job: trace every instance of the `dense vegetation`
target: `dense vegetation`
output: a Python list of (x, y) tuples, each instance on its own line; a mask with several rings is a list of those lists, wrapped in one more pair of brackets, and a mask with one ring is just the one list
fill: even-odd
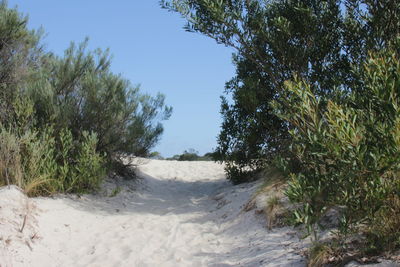
[(352, 66), (361, 64), (367, 57), (370, 50), (378, 50), (386, 46), (388, 41), (394, 40), (399, 32), (398, 21), (398, 1), (388, 1), (332, 0), (320, 1), (314, 0), (266, 1), (258, 0), (212, 1), (208, 0), (196, 1), (162, 1), (162, 5), (169, 10), (181, 13), (187, 20), (186, 31), (199, 32), (214, 39), (219, 43), (235, 48), (234, 60), (237, 75), (225, 85), (227, 97), (223, 97), (221, 108), (223, 119), (222, 129), (218, 139), (218, 159), (228, 162), (228, 173), (234, 182), (242, 182), (246, 180), (246, 171), (256, 170), (274, 160), (276, 156), (290, 154), (291, 137), (288, 131), (291, 127), (276, 114), (272, 102), (281, 100), (285, 81), (293, 79), (295, 75), (309, 82), (313, 90), (319, 97), (333, 98), (337, 87), (344, 91), (352, 90), (355, 78), (351, 70)]
[(169, 160), (188, 161), (212, 161), (213, 159), (213, 153), (207, 153), (202, 156), (199, 155), (199, 152), (194, 149), (190, 148), (192, 149), (185, 150), (182, 154), (178, 154), (166, 159)]
[(86, 48), (87, 40), (79, 45), (72, 44), (65, 52), (64, 56), (60, 57), (46, 51), (41, 43), (41, 32), (27, 29), (27, 18), (19, 14), (17, 10), (8, 8), (4, 0), (0, 5), (0, 184), (16, 184), (32, 195), (50, 194), (56, 192), (86, 192), (98, 189), (105, 172), (113, 172), (119, 174), (126, 173), (126, 167), (121, 160), (121, 156), (127, 153), (145, 157), (158, 140), (163, 130), (160, 120), (168, 119), (172, 109), (164, 105), (164, 95), (153, 97), (139, 92), (139, 88), (132, 86), (129, 81), (111, 71), (108, 51), (97, 50), (89, 52)]
[(272, 164), (289, 174), (289, 188), (286, 193), (292, 202), (301, 204), (295, 213), (297, 222), (305, 224), (316, 236), (319, 219), (332, 207), (342, 207), (339, 233), (342, 238), (338, 248), (344, 248), (347, 235), (356, 232), (363, 232), (366, 239), (361, 242), (365, 253), (376, 253), (383, 250), (394, 250), (400, 248), (400, 180), (399, 176), (400, 158), (399, 106), (400, 96), (400, 2), (396, 0), (373, 1), (369, 0), (278, 0), (274, 1), (252, 0), (172, 0), (160, 2), (163, 7), (179, 13), (188, 20), (185, 30), (201, 33), (214, 39), (219, 43), (235, 48), (234, 63), (237, 69), (235, 77), (225, 85), (227, 97), (222, 98), (221, 112), (223, 117), (222, 129), (218, 139), (217, 159), (227, 162), (227, 172), (229, 179), (236, 183), (248, 181), (251, 173)]

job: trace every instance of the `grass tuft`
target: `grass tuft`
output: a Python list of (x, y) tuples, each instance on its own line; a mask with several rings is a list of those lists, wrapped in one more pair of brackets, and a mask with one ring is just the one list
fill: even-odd
[(330, 262), (330, 258), (334, 255), (334, 251), (329, 245), (318, 242), (315, 242), (309, 250), (308, 261), (307, 267), (321, 267)]

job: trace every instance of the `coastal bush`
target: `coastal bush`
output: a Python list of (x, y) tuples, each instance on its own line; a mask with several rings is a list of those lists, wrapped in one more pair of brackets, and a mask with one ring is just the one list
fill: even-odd
[(161, 160), (164, 159), (160, 152), (156, 151), (151, 152), (148, 156), (148, 158)]
[(212, 161), (213, 159), (213, 153), (207, 153), (202, 156), (199, 155), (199, 152), (192, 148), (191, 148), (187, 150), (186, 150), (181, 154), (174, 155), (173, 157), (169, 158), (166, 159), (169, 160), (188, 161)]
[(379, 248), (393, 248), (399, 245), (398, 239), (400, 231), (397, 221), (392, 219), (397, 218), (400, 180), (398, 175), (400, 166), (400, 38), (392, 48), (373, 53), (361, 67), (354, 67), (354, 74), (357, 78), (352, 91), (346, 94), (339, 92), (339, 98), (327, 100), (316, 96), (307, 82), (300, 80), (286, 83), (286, 94), (276, 105), (279, 116), (292, 126), (290, 132), (293, 138), (292, 150), (300, 165), (300, 172), (292, 174), (286, 194), (291, 201), (304, 204), (295, 212), (298, 222), (307, 225), (309, 232), (317, 233), (316, 229), (319, 220), (331, 206), (343, 206), (344, 210), (339, 229), (344, 236), (360, 229), (362, 225), (367, 226), (367, 235), (379, 237), (373, 240), (386, 243)]
[(383, 204), (375, 214), (375, 216), (372, 220), (366, 231), (368, 245), (365, 250), (368, 254), (384, 251), (394, 251), (400, 247), (400, 197), (397, 189), (397, 194), (393, 193), (386, 197)]
[(198, 154), (200, 153), (194, 149), (188, 149), (183, 152), (183, 154), (179, 155), (178, 160), (181, 161), (194, 161), (199, 160), (200, 156)]
[(11, 133), (0, 127), (0, 177), (1, 185), (6, 185), (15, 184), (21, 187), (23, 182), (22, 173), (22, 169), (20, 156), (19, 149), (19, 145), (18, 141), (15, 136)]
[(72, 192), (83, 193), (98, 189), (105, 172), (127, 175), (133, 172), (121, 159), (121, 155), (146, 156), (159, 139), (163, 131), (161, 121), (169, 118), (172, 109), (164, 104), (165, 97), (160, 94), (154, 97), (140, 92), (139, 88), (119, 75), (113, 73), (110, 68), (111, 62), (108, 50), (87, 51), (87, 40), (79, 45), (72, 44), (65, 52), (64, 56), (57, 56), (44, 50), (41, 41), (41, 31), (32, 31), (27, 28), (28, 20), (15, 9), (8, 8), (6, 1), (0, 1), (0, 184), (16, 184), (26, 190), (29, 195), (46, 195), (58, 192)]
[(185, 30), (200, 33), (213, 39), (218, 43), (233, 48), (235, 52), (233, 59), (237, 74), (226, 84), (221, 106), (222, 126), (218, 137), (217, 160), (234, 163), (228, 165), (227, 173), (228, 179), (245, 182), (248, 176), (251, 180), (252, 175), (246, 175), (247, 171), (251, 173), (271, 164), (277, 156), (291, 160), (293, 166), (297, 166), (290, 151), (291, 137), (289, 133), (290, 125), (276, 115), (272, 103), (283, 95), (286, 80), (291, 80), (296, 76), (310, 84), (312, 92), (318, 97), (329, 98), (334, 97), (334, 87), (344, 92), (352, 90), (355, 78), (350, 66), (362, 64), (368, 56), (368, 51), (382, 49), (400, 33), (400, 6), (398, 0), (377, 1), (363, 0), (299, 0), (277, 1), (251, 0), (220, 1), (200, 0), (163, 0), (160, 5), (170, 11), (177, 12), (186, 19)]
[(70, 133), (66, 130), (63, 131), (60, 144), (63, 147), (57, 151), (57, 140), (53, 137), (54, 131), (51, 127), (38, 132), (29, 131), (20, 136), (4, 128), (1, 128), (0, 137), (0, 181), (1, 185), (6, 185), (15, 184), (24, 189), (29, 196), (48, 195), (57, 192), (64, 192), (81, 193), (93, 191), (97, 189), (104, 176), (103, 158), (96, 150), (96, 135), (84, 132), (84, 138), (82, 142), (77, 142), (72, 139)]
[(321, 267), (325, 266), (329, 263), (329, 259), (335, 254), (335, 249), (330, 246), (326, 244), (316, 242), (314, 243), (313, 243), (308, 253), (308, 260), (307, 267)]
[(98, 190), (103, 179), (105, 173), (105, 169), (104, 164), (105, 158), (96, 151), (98, 139), (97, 138), (97, 134), (84, 131), (82, 134), (83, 136), (82, 142), (78, 144), (77, 153), (76, 159), (76, 163), (73, 165), (74, 169), (73, 173), (76, 175), (70, 175), (73, 177), (68, 185), (69, 187), (67, 191), (72, 192), (85, 193)]
[(225, 86), (225, 94), (222, 98), (221, 108), (222, 122), (215, 158), (228, 163), (226, 169), (227, 177), (235, 183), (250, 181), (254, 173), (269, 165), (277, 155), (287, 154), (290, 143), (290, 137), (286, 123), (275, 114), (272, 102), (281, 94), (285, 79), (290, 79), (295, 73), (320, 85), (319, 92), (327, 95), (330, 89), (341, 81), (348, 71), (348, 64), (345, 57), (341, 56), (340, 41), (342, 29), (342, 21), (339, 1), (264, 1), (258, 0), (220, 1), (216, 2), (207, 0), (196, 1), (176, 0), (163, 0), (162, 6), (171, 11), (177, 12), (187, 19), (186, 30), (201, 33), (225, 45), (235, 49), (233, 60), (237, 73)]
[[(110, 67), (111, 63), (108, 51), (97, 50), (93, 51), (86, 51), (87, 41), (77, 46), (73, 43), (65, 52), (64, 57), (49, 56), (47, 59), (48, 63), (43, 70), (43, 74), (46, 78), (39, 84), (43, 88), (48, 88), (47, 92), (43, 92), (37, 89), (37, 86), (31, 87), (29, 92), (35, 102), (35, 108), (36, 116), (41, 118), (40, 124), (52, 123), (57, 131), (67, 127), (75, 138), (80, 138), (83, 131), (93, 132), (97, 133), (98, 143), (97, 150), (107, 155), (108, 159), (112, 159), (117, 153), (127, 153), (139, 156), (146, 156), (159, 139), (163, 131), (160, 121), (168, 119), (171, 114), (172, 109), (164, 104), (165, 97), (159, 93), (155, 98), (141, 93), (138, 87), (132, 86), (129, 81), (111, 72)], [(43, 104), (43, 99), (49, 100)]]
[(16, 9), (8, 9), (6, 1), (1, 1), (0, 4), (0, 101), (0, 121), (2, 124), (15, 123), (15, 111), (16, 103), (19, 99), (22, 88), (31, 77), (35, 69), (35, 65), (40, 60), (41, 48), (39, 41), (41, 36), (40, 32), (27, 30), (27, 18), (20, 15)]
[(20, 151), (20, 156), (22, 161), (23, 171), (23, 182), (22, 187), (28, 195), (32, 196), (43, 195), (49, 195), (61, 190), (58, 189), (63, 187), (59, 185), (63, 182), (57, 180), (58, 174), (58, 167), (56, 159), (56, 152), (55, 139), (53, 136), (53, 130), (49, 127), (40, 131), (30, 130), (21, 135), (15, 134), (19, 141)]

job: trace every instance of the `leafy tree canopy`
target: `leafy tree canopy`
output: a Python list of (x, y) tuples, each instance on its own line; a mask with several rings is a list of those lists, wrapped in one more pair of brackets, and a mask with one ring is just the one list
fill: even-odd
[(122, 175), (129, 169), (121, 159), (121, 155), (147, 156), (151, 148), (158, 142), (163, 130), (161, 122), (170, 117), (172, 109), (164, 104), (165, 98), (161, 93), (154, 97), (143, 93), (120, 75), (111, 72), (109, 51), (96, 50), (87, 51), (87, 40), (78, 45), (72, 43), (62, 56), (57, 56), (43, 49), (41, 42), (42, 31), (32, 31), (27, 28), (27, 18), (14, 9), (8, 9), (6, 1), (0, 1), (0, 185), (14, 183), (25, 189), (30, 194), (34, 195), (58, 192), (84, 192), (98, 189), (106, 169)]
[[(256, 169), (273, 159), (277, 154), (282, 155), (290, 153), (288, 148), (292, 139), (288, 133), (290, 126), (275, 114), (272, 103), (282, 95), (285, 81), (291, 79), (296, 75), (309, 83), (312, 91), (321, 97), (337, 98), (335, 87), (345, 91), (351, 91), (355, 80), (350, 66), (361, 64), (366, 58), (369, 50), (380, 50), (400, 32), (399, 3), (395, 0), (376, 1), (368, 0), (300, 0), (271, 1), (261, 0), (222, 0), (218, 1), (206, 0), (162, 0), (161, 6), (171, 11), (180, 13), (187, 21), (185, 29), (191, 32), (198, 32), (215, 40), (219, 43), (236, 49), (233, 61), (236, 66), (236, 76), (226, 84), (225, 92), (228, 97), (222, 97), (221, 113), (223, 118), (222, 128), (218, 138), (217, 159), (228, 162), (228, 175), (232, 178), (247, 169)], [(239, 182), (246, 178), (236, 177), (234, 181)]]

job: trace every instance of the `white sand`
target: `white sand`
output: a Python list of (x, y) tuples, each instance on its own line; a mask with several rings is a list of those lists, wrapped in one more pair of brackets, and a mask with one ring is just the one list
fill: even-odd
[[(139, 167), (141, 179), (139, 183), (123, 182), (124, 188), (116, 197), (100, 196), (86, 196), (81, 197), (65, 196), (32, 199), (28, 202), (24, 195), (14, 187), (10, 189), (4, 188), (0, 190), (0, 266), (159, 266), (305, 266), (304, 260), (298, 253), (298, 239), (290, 228), (267, 230), (264, 216), (242, 211), (242, 207), (246, 204), (257, 187), (255, 183), (237, 186), (230, 185), (224, 177), (223, 166), (210, 162), (185, 162), (148, 160)], [(24, 230), (20, 233), (22, 222), (28, 209), (29, 212)], [(108, 189), (116, 186), (109, 182)]]

